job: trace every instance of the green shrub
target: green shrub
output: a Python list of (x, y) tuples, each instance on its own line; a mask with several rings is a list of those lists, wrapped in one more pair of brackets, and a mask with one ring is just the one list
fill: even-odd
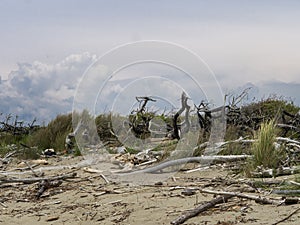
[(296, 106), (291, 102), (286, 101), (279, 98), (273, 97), (274, 98), (270, 98), (262, 100), (261, 101), (252, 103), (241, 108), (241, 113), (247, 117), (248, 118), (252, 118), (252, 123), (248, 125), (250, 125), (252, 129), (258, 129), (260, 124), (266, 121), (276, 118), (277, 122), (282, 123), (281, 119), (282, 117), (283, 111), (289, 112), (291, 114), (296, 114), (300, 109), (300, 108)]

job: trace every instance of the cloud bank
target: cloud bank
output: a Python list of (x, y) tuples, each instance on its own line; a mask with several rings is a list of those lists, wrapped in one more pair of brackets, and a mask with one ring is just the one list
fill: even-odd
[(36, 61), (31, 64), (29, 63), (19, 63), (17, 70), (13, 71), (9, 74), (8, 80), (4, 81), (0, 84), (1, 89), (0, 96), (1, 105), (0, 108), (0, 112), (7, 114), (11, 113), (18, 116), (24, 120), (30, 120), (36, 117), (39, 122), (48, 122), (58, 114), (70, 112), (72, 108), (73, 97), (78, 83), (85, 70), (90, 64), (96, 60), (96, 56), (89, 53), (85, 53), (81, 54), (70, 55), (60, 62), (52, 65)]

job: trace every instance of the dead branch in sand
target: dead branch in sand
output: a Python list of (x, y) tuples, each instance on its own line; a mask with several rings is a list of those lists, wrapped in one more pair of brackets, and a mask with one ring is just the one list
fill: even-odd
[(277, 222), (276, 222), (271, 225), (276, 225), (283, 222), (287, 220), (295, 214), (300, 210), (300, 208), (298, 208), (295, 210), (286, 217)]
[(228, 195), (227, 196), (223, 196), (215, 198), (208, 202), (206, 202), (202, 204), (180, 216), (171, 222), (172, 225), (177, 225), (182, 224), (189, 219), (196, 216), (202, 212), (207, 210), (213, 207), (218, 204), (226, 202), (229, 199), (233, 197)]
[(280, 201), (272, 200), (264, 197), (263, 199), (261, 196), (259, 196), (249, 195), (241, 193), (235, 192), (217, 191), (205, 189), (203, 189), (199, 192), (206, 193), (220, 195), (230, 196), (235, 197), (244, 198), (252, 200), (256, 200), (254, 201), (261, 204), (266, 204), (279, 205), (283, 203), (284, 201), (285, 200)]
[(25, 178), (19, 178), (21, 179), (15, 178), (0, 178), (0, 184), (9, 183), (20, 183), (29, 184), (43, 181), (44, 180), (50, 181), (59, 180), (64, 180), (68, 179), (75, 178), (77, 174), (76, 173), (72, 173), (70, 174), (64, 174), (59, 176), (49, 177), (43, 177)]

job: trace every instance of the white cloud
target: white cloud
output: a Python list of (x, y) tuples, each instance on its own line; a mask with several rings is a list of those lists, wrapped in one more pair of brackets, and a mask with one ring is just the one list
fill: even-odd
[(1, 105), (0, 111), (7, 114), (8, 113), (17, 114), (25, 120), (31, 119), (35, 117), (40, 121), (44, 121), (48, 122), (59, 113), (71, 112), (73, 98), (77, 84), (87, 67), (96, 60), (96, 56), (86, 52), (87, 53), (70, 55), (59, 63), (51, 65), (36, 61), (31, 64), (29, 63), (19, 63), (17, 70), (11, 72), (7, 81), (3, 82), (2, 81), (0, 97)]

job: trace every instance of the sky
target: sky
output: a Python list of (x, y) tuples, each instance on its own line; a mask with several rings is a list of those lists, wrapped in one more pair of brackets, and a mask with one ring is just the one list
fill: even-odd
[[(226, 0), (189, 0), (185, 1), (177, 0), (125, 0), (113, 1), (92, 0), (0, 0), (0, 75), (2, 79), (0, 94), (1, 103), (0, 112), (6, 112), (38, 116), (47, 121), (58, 113), (69, 111), (71, 107), (75, 90), (84, 72), (99, 57), (112, 49), (129, 42), (148, 40), (160, 40), (178, 44), (194, 52), (206, 63), (216, 76), (224, 92), (247, 83), (252, 83), (262, 88), (267, 87), (270, 92), (281, 93), (280, 84), (285, 85), (286, 95), (291, 94), (286, 86), (291, 83), (294, 94), (298, 95), (297, 88), (300, 83), (300, 30), (299, 26), (300, 18), (300, 1), (294, 0)], [(294, 96), (296, 100), (300, 102), (299, 97)]]

